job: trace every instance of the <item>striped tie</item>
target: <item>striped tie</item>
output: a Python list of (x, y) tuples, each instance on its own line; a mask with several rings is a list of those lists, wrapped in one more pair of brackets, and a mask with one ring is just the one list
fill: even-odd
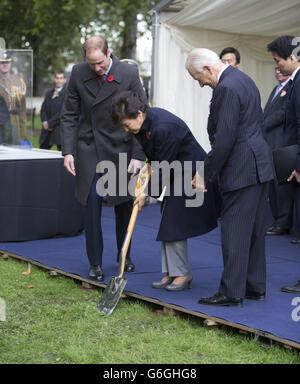
[(53, 95), (52, 94), (52, 99), (54, 99), (59, 96), (59, 92), (55, 89)]

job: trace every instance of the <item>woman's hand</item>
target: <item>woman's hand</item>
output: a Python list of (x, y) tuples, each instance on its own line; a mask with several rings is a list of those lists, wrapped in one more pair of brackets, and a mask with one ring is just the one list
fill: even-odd
[(146, 202), (147, 197), (149, 196), (144, 193), (143, 193), (137, 197), (134, 202), (134, 205), (138, 205), (138, 206), (139, 212), (145, 204)]

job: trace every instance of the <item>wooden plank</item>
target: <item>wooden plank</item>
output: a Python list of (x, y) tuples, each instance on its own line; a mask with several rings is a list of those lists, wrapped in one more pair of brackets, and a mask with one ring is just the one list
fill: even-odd
[[(128, 291), (124, 291), (122, 298), (131, 297), (143, 301), (158, 305), (164, 308), (196, 317), (207, 320), (215, 325), (224, 325), (230, 327), (235, 328), (244, 332), (253, 334), (257, 338), (266, 338), (281, 344), (286, 348), (292, 348), (300, 350), (300, 344), (290, 340), (281, 338), (269, 333), (254, 329), (241, 324), (235, 323), (199, 312), (193, 311), (180, 306), (160, 301), (160, 300), (144, 296)], [(9, 258), (12, 257), (39, 267), (50, 271), (54, 271), (61, 275), (75, 279), (100, 288), (105, 288), (106, 284), (101, 283), (81, 277), (81, 276), (69, 273), (59, 269), (45, 265), (36, 261), (24, 257), (19, 255), (0, 250), (0, 252), (7, 254)]]

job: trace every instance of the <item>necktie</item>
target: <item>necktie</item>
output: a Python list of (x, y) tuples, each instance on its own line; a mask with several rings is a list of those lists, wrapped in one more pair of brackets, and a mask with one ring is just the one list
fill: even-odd
[(105, 81), (104, 75), (103, 75), (101, 76), (100, 77), (100, 81), (101, 85), (103, 85)]
[(59, 92), (55, 89), (53, 95), (52, 94), (52, 99), (54, 99), (59, 96)]
[(272, 101), (275, 99), (282, 87), (281, 84), (279, 84), (276, 89), (272, 99)]

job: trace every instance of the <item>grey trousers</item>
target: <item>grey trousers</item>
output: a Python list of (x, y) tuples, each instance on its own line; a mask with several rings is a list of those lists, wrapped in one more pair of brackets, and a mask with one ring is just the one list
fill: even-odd
[(162, 256), (162, 273), (168, 273), (170, 277), (185, 276), (190, 274), (190, 268), (188, 263), (187, 240), (178, 241), (166, 242), (162, 241), (162, 248), (161, 252)]

